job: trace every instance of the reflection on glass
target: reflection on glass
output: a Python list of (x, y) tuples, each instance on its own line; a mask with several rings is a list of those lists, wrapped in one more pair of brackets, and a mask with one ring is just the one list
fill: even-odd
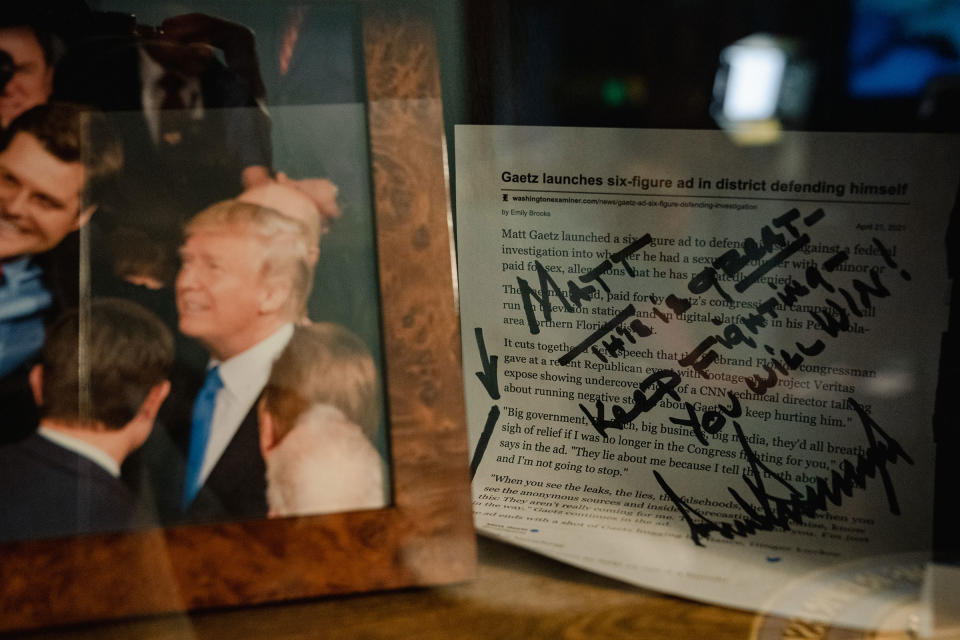
[[(39, 499), (13, 475), (0, 494), (0, 511), (17, 524), (4, 539), (58, 536), (148, 526), (378, 508), (389, 502), (382, 353), (366, 126), (356, 7), (295, 3), (261, 6), (222, 2), (193, 2), (188, 10), (167, 3), (106, 1), (57, 12), (18, 7), (0, 26), (0, 124), (9, 130), (0, 152), (0, 398), (6, 414), (2, 453), (15, 469), (38, 457), (34, 470), (64, 463), (90, 470), (63, 480), (59, 501)], [(46, 347), (54, 320), (74, 314), (84, 328), (104, 298), (129, 300), (173, 336), (173, 369), (128, 392), (129, 383), (147, 368), (104, 370), (105, 352), (140, 350), (135, 339), (78, 331), (69, 350), (82, 375), (61, 392), (85, 400), (73, 411), (54, 410), (56, 371), (62, 367)], [(101, 387), (128, 398), (132, 416), (100, 416)], [(139, 429), (118, 448), (114, 439), (134, 422)], [(298, 354), (311, 350), (324, 358), (305, 364)], [(137, 508), (104, 516), (119, 501)], [(263, 392), (270, 384), (272, 405)]]

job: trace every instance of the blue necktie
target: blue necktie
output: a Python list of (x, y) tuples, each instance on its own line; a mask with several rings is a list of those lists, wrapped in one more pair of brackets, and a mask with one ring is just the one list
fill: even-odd
[(201, 471), (210, 434), (214, 411), (217, 392), (224, 386), (219, 374), (218, 367), (213, 367), (208, 371), (203, 385), (195, 399), (192, 416), (188, 459), (184, 485), (182, 507), (185, 512), (199, 491), (201, 484)]

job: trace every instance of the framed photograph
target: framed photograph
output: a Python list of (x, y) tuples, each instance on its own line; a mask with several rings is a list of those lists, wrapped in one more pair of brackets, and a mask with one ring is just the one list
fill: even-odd
[[(0, 57), (36, 56), (36, 78), (6, 77), (27, 87), (20, 103), (0, 103), (0, 266), (0, 307), (28, 295), (35, 307), (23, 317), (0, 316), (0, 397), (4, 405), (0, 484), (0, 631), (123, 617), (461, 581), (472, 576), (475, 564), (456, 294), (438, 64), (431, 15), (414, 4), (198, 1), (185, 14), (182, 3), (101, 0), (73, 13), (32, 8), (0, 25)], [(75, 128), (80, 153), (63, 157), (43, 133), (62, 125)], [(43, 206), (57, 224), (31, 226), (32, 207)], [(23, 327), (34, 336), (22, 355), (9, 348)], [(49, 162), (35, 181), (31, 156)]]

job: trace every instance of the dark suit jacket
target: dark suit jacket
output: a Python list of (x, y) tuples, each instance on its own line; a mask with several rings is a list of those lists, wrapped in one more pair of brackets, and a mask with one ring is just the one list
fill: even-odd
[[(29, 370), (39, 361), (39, 353), (0, 380), (0, 445), (16, 442), (30, 435), (36, 430), (38, 415), (28, 381)], [(59, 245), (48, 252), (35, 256), (34, 260), (43, 270), (43, 284), (52, 296), (52, 306), (47, 310), (45, 319), (48, 323), (56, 318), (63, 310), (77, 306), (79, 299), (78, 273), (79, 267), (79, 249), (78, 234), (74, 232), (68, 235)]]
[(241, 174), (244, 168), (254, 165), (271, 166), (269, 119), (258, 107), (249, 83), (214, 59), (199, 77), (204, 105), (204, 118), (195, 122), (181, 144), (173, 146), (154, 145), (142, 109), (138, 40), (123, 37), (79, 45), (67, 55), (58, 67), (54, 94), (57, 98), (93, 105), (105, 111), (123, 141), (125, 157), (123, 176), (115, 181), (106, 205), (113, 223), (145, 229), (156, 239), (176, 244), (180, 238), (180, 225), (191, 216), (212, 203), (235, 196), (242, 190)]
[(267, 514), (265, 464), (260, 451), (256, 402), (245, 418), (186, 512), (182, 511), (181, 504), (189, 447), (191, 417), (193, 402), (202, 384), (202, 373), (179, 371), (173, 377), (171, 395), (164, 404), (152, 434), (138, 456), (132, 456), (125, 465), (124, 474), (146, 501), (154, 503), (161, 518), (165, 524), (214, 522), (264, 518)]
[(145, 526), (149, 521), (126, 487), (97, 464), (36, 434), (20, 442), (0, 448), (0, 541), (22, 540), (118, 531)]

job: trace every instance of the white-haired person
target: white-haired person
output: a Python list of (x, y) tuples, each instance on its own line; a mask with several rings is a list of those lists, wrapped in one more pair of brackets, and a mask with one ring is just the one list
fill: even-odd
[(290, 341), (310, 288), (311, 270), (308, 264), (308, 233), (303, 224), (273, 209), (229, 199), (200, 212), (187, 223), (180, 252), (181, 262), (175, 285), (179, 332), (199, 342), (209, 354), (206, 366), (198, 371), (181, 362), (174, 380), (170, 400), (160, 418), (163, 427), (143, 451), (158, 509), (166, 522), (203, 522), (265, 517), (267, 513), (263, 459), (260, 452), (256, 405), (274, 362)]
[(376, 368), (369, 351), (360, 338), (342, 326), (332, 323), (319, 323), (297, 328), (286, 348), (275, 362), (258, 407), (262, 455), (266, 464), (267, 494), (270, 517), (277, 517), (381, 508), (388, 503), (384, 462), (374, 445), (380, 421), (380, 404)]

